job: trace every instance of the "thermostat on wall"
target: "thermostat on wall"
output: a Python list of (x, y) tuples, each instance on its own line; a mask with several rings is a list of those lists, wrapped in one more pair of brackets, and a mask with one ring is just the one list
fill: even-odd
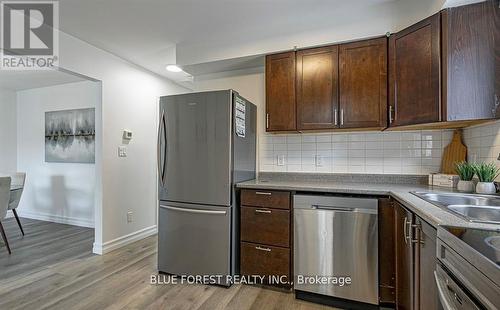
[(124, 130), (123, 133), (123, 139), (130, 140), (132, 139), (132, 131), (128, 130)]

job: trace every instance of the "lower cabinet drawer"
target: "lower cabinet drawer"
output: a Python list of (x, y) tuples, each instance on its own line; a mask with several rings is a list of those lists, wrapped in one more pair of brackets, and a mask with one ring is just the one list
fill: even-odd
[[(241, 242), (241, 275), (254, 275), (265, 276), (264, 284), (279, 284), (277, 283), (268, 283), (269, 276), (273, 276), (277, 277), (286, 276), (282, 279), (286, 282), (291, 282), (290, 275), (290, 249), (245, 242)], [(281, 286), (287, 286), (284, 282)]]
[(241, 192), (241, 205), (251, 206), (272, 208), (285, 209), (290, 209), (290, 192), (280, 191), (257, 190), (243, 189)]
[(268, 209), (242, 206), (241, 209), (241, 240), (244, 241), (262, 244), (284, 247), (290, 247), (290, 213), (288, 210)]

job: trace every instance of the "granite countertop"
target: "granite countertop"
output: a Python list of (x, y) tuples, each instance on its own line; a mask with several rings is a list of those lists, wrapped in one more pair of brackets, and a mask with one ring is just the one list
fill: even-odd
[[(317, 177), (309, 180), (304, 177), (298, 178), (294, 176), (289, 178), (284, 173), (278, 177), (274, 177), (270, 174), (266, 174), (258, 179), (239, 183), (235, 186), (239, 188), (280, 190), (314, 192), (354, 194), (384, 196), (391, 196), (431, 225), (435, 227), (441, 225), (445, 225), (491, 229), (500, 229), (500, 225), (469, 222), (463, 218), (433, 204), (427, 202), (411, 193), (413, 191), (452, 192), (454, 190), (441, 187), (430, 186), (422, 184), (424, 179), (419, 180), (420, 184), (393, 184), (399, 179), (389, 178), (385, 184), (383, 177), (375, 182), (363, 182), (361, 175), (358, 180), (326, 177), (322, 179)], [(410, 183), (405, 179), (401, 179), (402, 183)], [(374, 180), (369, 177), (364, 179)]]

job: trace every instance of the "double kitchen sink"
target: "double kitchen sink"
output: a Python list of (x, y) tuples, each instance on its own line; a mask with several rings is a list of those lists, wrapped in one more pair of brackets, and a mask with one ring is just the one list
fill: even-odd
[(450, 211), (462, 217), (471, 222), (500, 224), (500, 197), (489, 195), (478, 195), (472, 194), (450, 193), (420, 192), (413, 192), (411, 193), (422, 199), (437, 206)]

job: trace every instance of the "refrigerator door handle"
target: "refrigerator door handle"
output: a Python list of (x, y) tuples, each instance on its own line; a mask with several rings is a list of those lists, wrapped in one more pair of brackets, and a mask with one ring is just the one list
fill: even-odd
[(168, 160), (168, 147), (167, 128), (167, 123), (164, 111), (163, 113), (163, 121), (164, 129), (163, 127), (165, 146), (164, 150), (165, 154), (164, 152), (163, 174), (163, 184), (166, 185), (167, 168)]
[(192, 209), (188, 208), (181, 208), (177, 207), (160, 205), (160, 207), (166, 209), (176, 211), (192, 213), (201, 214), (207, 214), (220, 215), (224, 215), (228, 212), (227, 211), (209, 210)]
[[(166, 112), (162, 111), (158, 133), (158, 144), (157, 148), (158, 166), (159, 175), (161, 186), (164, 187), (166, 173), (165, 168), (166, 168), (167, 154), (167, 149), (166, 126), (165, 113)], [(161, 148), (161, 141), (162, 139), (165, 143), (165, 148), (162, 150)], [(164, 158), (162, 163), (162, 152), (163, 150), (164, 154)]]

